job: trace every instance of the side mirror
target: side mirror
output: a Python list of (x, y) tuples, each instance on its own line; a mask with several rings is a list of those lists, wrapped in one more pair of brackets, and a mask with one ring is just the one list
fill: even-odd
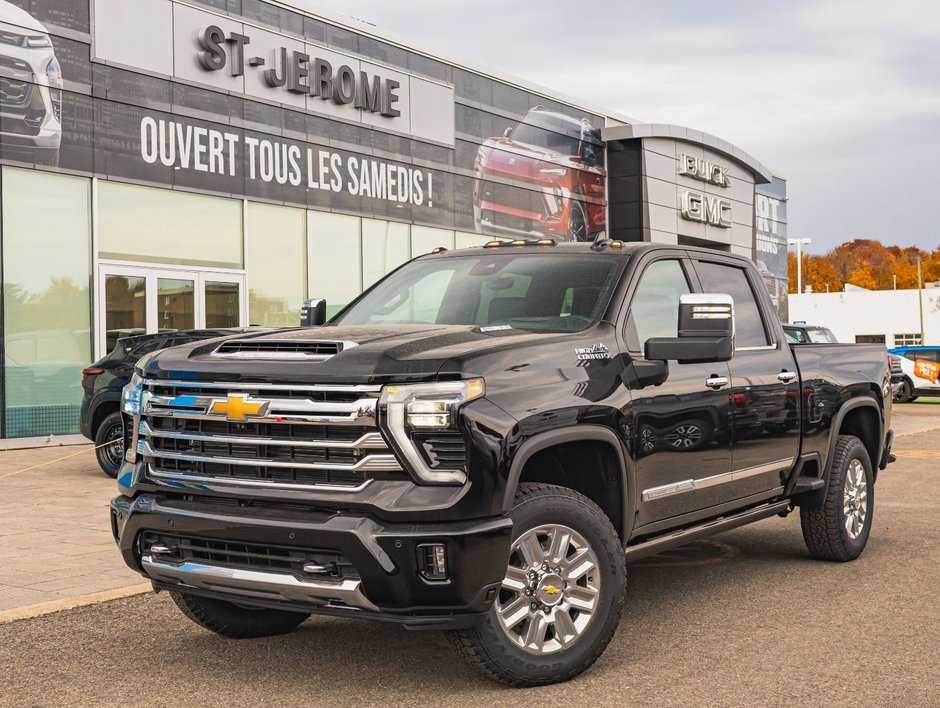
[(323, 325), (326, 321), (326, 299), (315, 298), (306, 300), (301, 308), (300, 321), (300, 326), (316, 326)]
[(650, 338), (645, 345), (644, 355), (647, 360), (676, 360), (680, 363), (701, 363), (727, 361), (732, 358), (734, 350), (734, 305), (731, 296), (724, 294), (689, 294), (680, 296), (678, 319), (678, 338)]
[(503, 135), (503, 137), (508, 138), (506, 139), (510, 138), (513, 131), (513, 127), (508, 127), (504, 130)]

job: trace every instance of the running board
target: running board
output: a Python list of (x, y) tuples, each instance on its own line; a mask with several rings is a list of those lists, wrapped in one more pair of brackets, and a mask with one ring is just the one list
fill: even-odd
[(625, 549), (626, 558), (628, 562), (664, 551), (671, 548), (683, 545), (695, 540), (729, 530), (788, 511), (792, 502), (788, 500), (768, 504), (733, 515), (712, 520), (700, 525), (684, 529), (651, 539)]

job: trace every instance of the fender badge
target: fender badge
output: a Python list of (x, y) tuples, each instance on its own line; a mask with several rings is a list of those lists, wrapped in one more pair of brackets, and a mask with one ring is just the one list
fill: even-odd
[(576, 348), (575, 351), (578, 361), (603, 360), (610, 358), (610, 352), (607, 346), (601, 343), (597, 343), (589, 347), (583, 348)]

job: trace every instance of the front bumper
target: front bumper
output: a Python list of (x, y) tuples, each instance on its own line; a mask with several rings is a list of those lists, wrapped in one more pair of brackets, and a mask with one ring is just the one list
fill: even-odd
[[(490, 608), (503, 578), (509, 553), (512, 524), (507, 517), (443, 524), (388, 524), (368, 516), (310, 509), (245, 506), (226, 502), (146, 494), (132, 498), (118, 495), (111, 503), (112, 530), (126, 563), (152, 581), (155, 588), (217, 598), (249, 605), (315, 613), (341, 615), (396, 622), (412, 629), (461, 628), (475, 625)], [(344, 556), (355, 570), (354, 577), (316, 578), (287, 571), (227, 566), (210, 560), (172, 560), (141, 547), (141, 536), (148, 532), (195, 537), (233, 544), (245, 543), (287, 547), (324, 549)], [(443, 543), (447, 552), (447, 581), (430, 581), (420, 574), (419, 544)]]

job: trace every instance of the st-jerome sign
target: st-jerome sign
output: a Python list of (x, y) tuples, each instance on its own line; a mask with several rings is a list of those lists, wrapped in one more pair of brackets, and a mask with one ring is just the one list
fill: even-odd
[(246, 45), (250, 45), (250, 37), (236, 32), (226, 33), (217, 25), (210, 25), (198, 32), (199, 62), (206, 71), (219, 71), (228, 66), (232, 76), (244, 76), (246, 59), (248, 66), (263, 72), (263, 79), (268, 86), (299, 94), (305, 94), (341, 105), (353, 104), (355, 108), (393, 118), (402, 114), (395, 106), (399, 99), (396, 90), (401, 86), (398, 81), (361, 71), (357, 72), (345, 63), (335, 69), (329, 61), (283, 47), (275, 50), (273, 57), (247, 56)]

